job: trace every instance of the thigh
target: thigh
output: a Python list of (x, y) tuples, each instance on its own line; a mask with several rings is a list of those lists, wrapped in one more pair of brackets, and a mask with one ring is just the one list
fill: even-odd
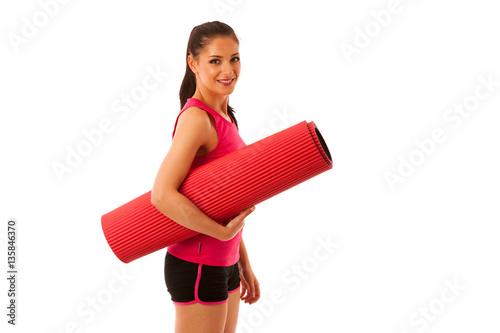
[(230, 293), (229, 296), (226, 321), (223, 333), (232, 333), (236, 332), (237, 323), (238, 319), (239, 312), (240, 296), (240, 290), (236, 288), (236, 291)]
[(239, 312), (240, 296), (240, 284), (239, 267), (237, 263), (232, 266), (228, 273), (228, 295), (229, 293), (228, 302), (228, 308), (225, 328), (224, 329), (224, 333), (232, 333), (236, 332), (236, 328), (238, 319)]
[(188, 305), (175, 305), (176, 311), (175, 333), (219, 333), (223, 332), (226, 320), (228, 303), (223, 303), (215, 305), (205, 305), (198, 303)]

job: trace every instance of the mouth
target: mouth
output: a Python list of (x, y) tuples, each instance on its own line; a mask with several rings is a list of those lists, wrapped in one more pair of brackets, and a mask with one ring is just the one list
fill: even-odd
[(230, 85), (234, 80), (234, 78), (230, 78), (232, 79), (220, 80), (216, 80), (220, 83), (224, 85)]

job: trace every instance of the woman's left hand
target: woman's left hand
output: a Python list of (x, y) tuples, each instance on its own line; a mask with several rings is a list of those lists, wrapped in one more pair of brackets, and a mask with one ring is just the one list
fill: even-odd
[(260, 290), (259, 283), (256, 278), (255, 275), (250, 267), (245, 267), (247, 268), (240, 267), (241, 291), (240, 295), (240, 299), (246, 303), (252, 304), (258, 301), (260, 297)]

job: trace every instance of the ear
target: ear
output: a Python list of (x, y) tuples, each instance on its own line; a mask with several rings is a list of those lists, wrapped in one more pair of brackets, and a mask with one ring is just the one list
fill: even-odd
[(197, 62), (191, 54), (189, 54), (188, 57), (187, 61), (189, 66), (193, 72), (194, 74), (198, 74), (197, 63)]

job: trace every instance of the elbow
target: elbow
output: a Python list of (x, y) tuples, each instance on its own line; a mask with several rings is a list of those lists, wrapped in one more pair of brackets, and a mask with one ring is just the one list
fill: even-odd
[(151, 203), (155, 208), (159, 209), (160, 204), (163, 200), (163, 196), (161, 193), (157, 193), (159, 192), (153, 190), (152, 192), (151, 190)]
[(152, 195), (151, 196), (151, 204), (156, 208), (158, 208), (158, 199)]
[(165, 203), (169, 201), (172, 197), (172, 193), (169, 191), (160, 190), (160, 191), (156, 190), (155, 192), (154, 188), (151, 192), (151, 204), (159, 210), (162, 208), (164, 210), (166, 207)]

